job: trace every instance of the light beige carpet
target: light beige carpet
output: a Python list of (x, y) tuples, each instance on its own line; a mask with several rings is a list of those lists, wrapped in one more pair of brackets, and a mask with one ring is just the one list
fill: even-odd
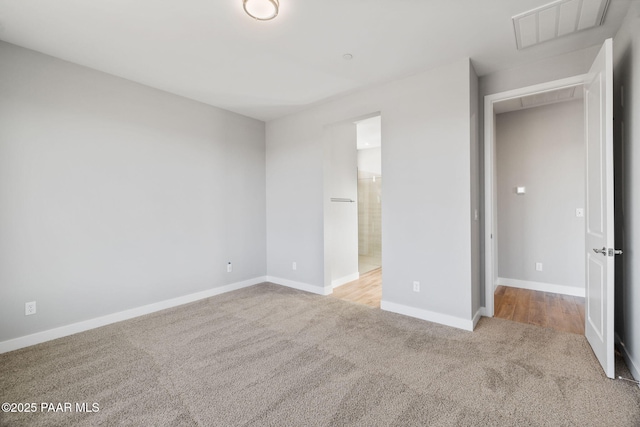
[[(310, 426), (347, 425), (370, 426), (640, 426), (640, 389), (633, 384), (605, 378), (584, 337), (497, 319), (482, 319), (475, 332), (467, 332), (342, 301), (268, 284), (263, 284), (24, 349), (0, 355), (0, 402), (43, 403), (98, 403), (99, 412), (86, 413), (66, 412), (0, 413), (1, 426), (131, 425), (136, 426)], [(630, 375), (620, 362), (620, 374)]]

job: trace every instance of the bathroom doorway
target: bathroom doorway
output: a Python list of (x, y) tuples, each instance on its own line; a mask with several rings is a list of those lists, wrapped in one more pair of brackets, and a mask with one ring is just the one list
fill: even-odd
[(332, 297), (379, 308), (382, 294), (382, 245), (381, 222), (382, 184), (381, 151), (381, 116), (378, 114), (361, 119), (352, 120), (329, 127), (326, 132), (327, 138), (326, 154), (328, 159), (326, 173), (328, 195), (325, 248), (328, 262), (327, 277), (331, 279)]
[(358, 271), (361, 276), (371, 271), (381, 268), (382, 264), (381, 208), (382, 194), (381, 145), (381, 116), (377, 116), (355, 122), (357, 131), (357, 168), (358, 218)]

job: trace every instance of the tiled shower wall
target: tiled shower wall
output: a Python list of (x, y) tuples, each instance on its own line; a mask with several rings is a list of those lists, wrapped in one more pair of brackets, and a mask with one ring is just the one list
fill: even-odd
[(358, 170), (358, 236), (360, 265), (364, 264), (375, 267), (379, 267), (382, 265), (381, 260), (381, 189), (382, 179), (381, 175)]

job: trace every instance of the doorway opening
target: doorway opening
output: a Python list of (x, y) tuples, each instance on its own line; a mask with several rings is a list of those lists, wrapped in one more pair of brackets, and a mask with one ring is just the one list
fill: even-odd
[(326, 236), (326, 260), (330, 263), (327, 272), (331, 278), (332, 297), (379, 308), (382, 294), (382, 249), (381, 226), (382, 183), (381, 150), (381, 114), (375, 114), (333, 126), (327, 130), (326, 155), (328, 162), (325, 172), (329, 176), (324, 179), (328, 189), (328, 207), (325, 212)]
[[(544, 97), (548, 92), (584, 85), (584, 140), (585, 160), (584, 189), (585, 193), (584, 214), (584, 228), (585, 242), (582, 253), (584, 257), (585, 271), (584, 335), (607, 376), (613, 379), (615, 372), (614, 335), (614, 284), (615, 256), (623, 252), (615, 248), (613, 142), (613, 39), (606, 39), (586, 74), (486, 96), (484, 102), (485, 124), (484, 161), (485, 193), (484, 201), (485, 221), (484, 225), (485, 267), (485, 310), (483, 314), (490, 317), (494, 315), (494, 290), (499, 272), (498, 257), (498, 245), (499, 241), (496, 160), (496, 116), (494, 107), (500, 102), (531, 95)], [(526, 194), (526, 188), (522, 191), (516, 187), (516, 193)]]
[(501, 101), (494, 104), (495, 121), (494, 134), (496, 190), (496, 254), (497, 276), (494, 297), (495, 317), (584, 335), (585, 257), (585, 154), (583, 85), (578, 85)]
[(358, 233), (358, 270), (361, 275), (382, 267), (381, 207), (382, 183), (381, 144), (381, 116), (378, 116), (356, 122), (357, 146)]
[[(486, 96), (484, 110), (485, 114), (484, 123), (485, 142), (484, 147), (484, 174), (485, 178), (484, 199), (484, 208), (485, 216), (484, 221), (485, 287), (484, 303), (486, 316), (492, 317), (496, 314), (494, 297), (500, 276), (499, 263), (499, 245), (500, 238), (499, 217), (499, 189), (497, 163), (497, 133), (498, 115), (504, 113), (513, 113), (517, 106), (523, 109), (523, 98), (535, 96), (543, 98), (554, 91), (572, 89), (578, 90), (584, 84), (587, 75), (581, 75), (560, 80)], [(532, 190), (531, 186), (527, 189), (528, 183), (516, 182), (507, 182), (501, 190), (506, 191), (505, 197), (513, 197), (515, 202), (525, 206), (518, 207), (524, 215), (530, 212), (524, 209)], [(535, 258), (533, 268), (536, 272), (537, 263), (542, 262), (544, 272), (544, 262)], [(522, 239), (515, 239), (515, 242), (522, 243)], [(545, 291), (549, 289), (532, 289), (538, 291)]]

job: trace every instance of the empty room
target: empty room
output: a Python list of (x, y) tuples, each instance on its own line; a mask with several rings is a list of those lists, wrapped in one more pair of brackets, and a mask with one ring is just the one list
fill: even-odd
[(214, 1), (0, 0), (0, 426), (150, 425), (155, 426), (387, 426), (640, 425), (640, 177), (640, 119), (640, 0), (345, 1), (237, 0)]

